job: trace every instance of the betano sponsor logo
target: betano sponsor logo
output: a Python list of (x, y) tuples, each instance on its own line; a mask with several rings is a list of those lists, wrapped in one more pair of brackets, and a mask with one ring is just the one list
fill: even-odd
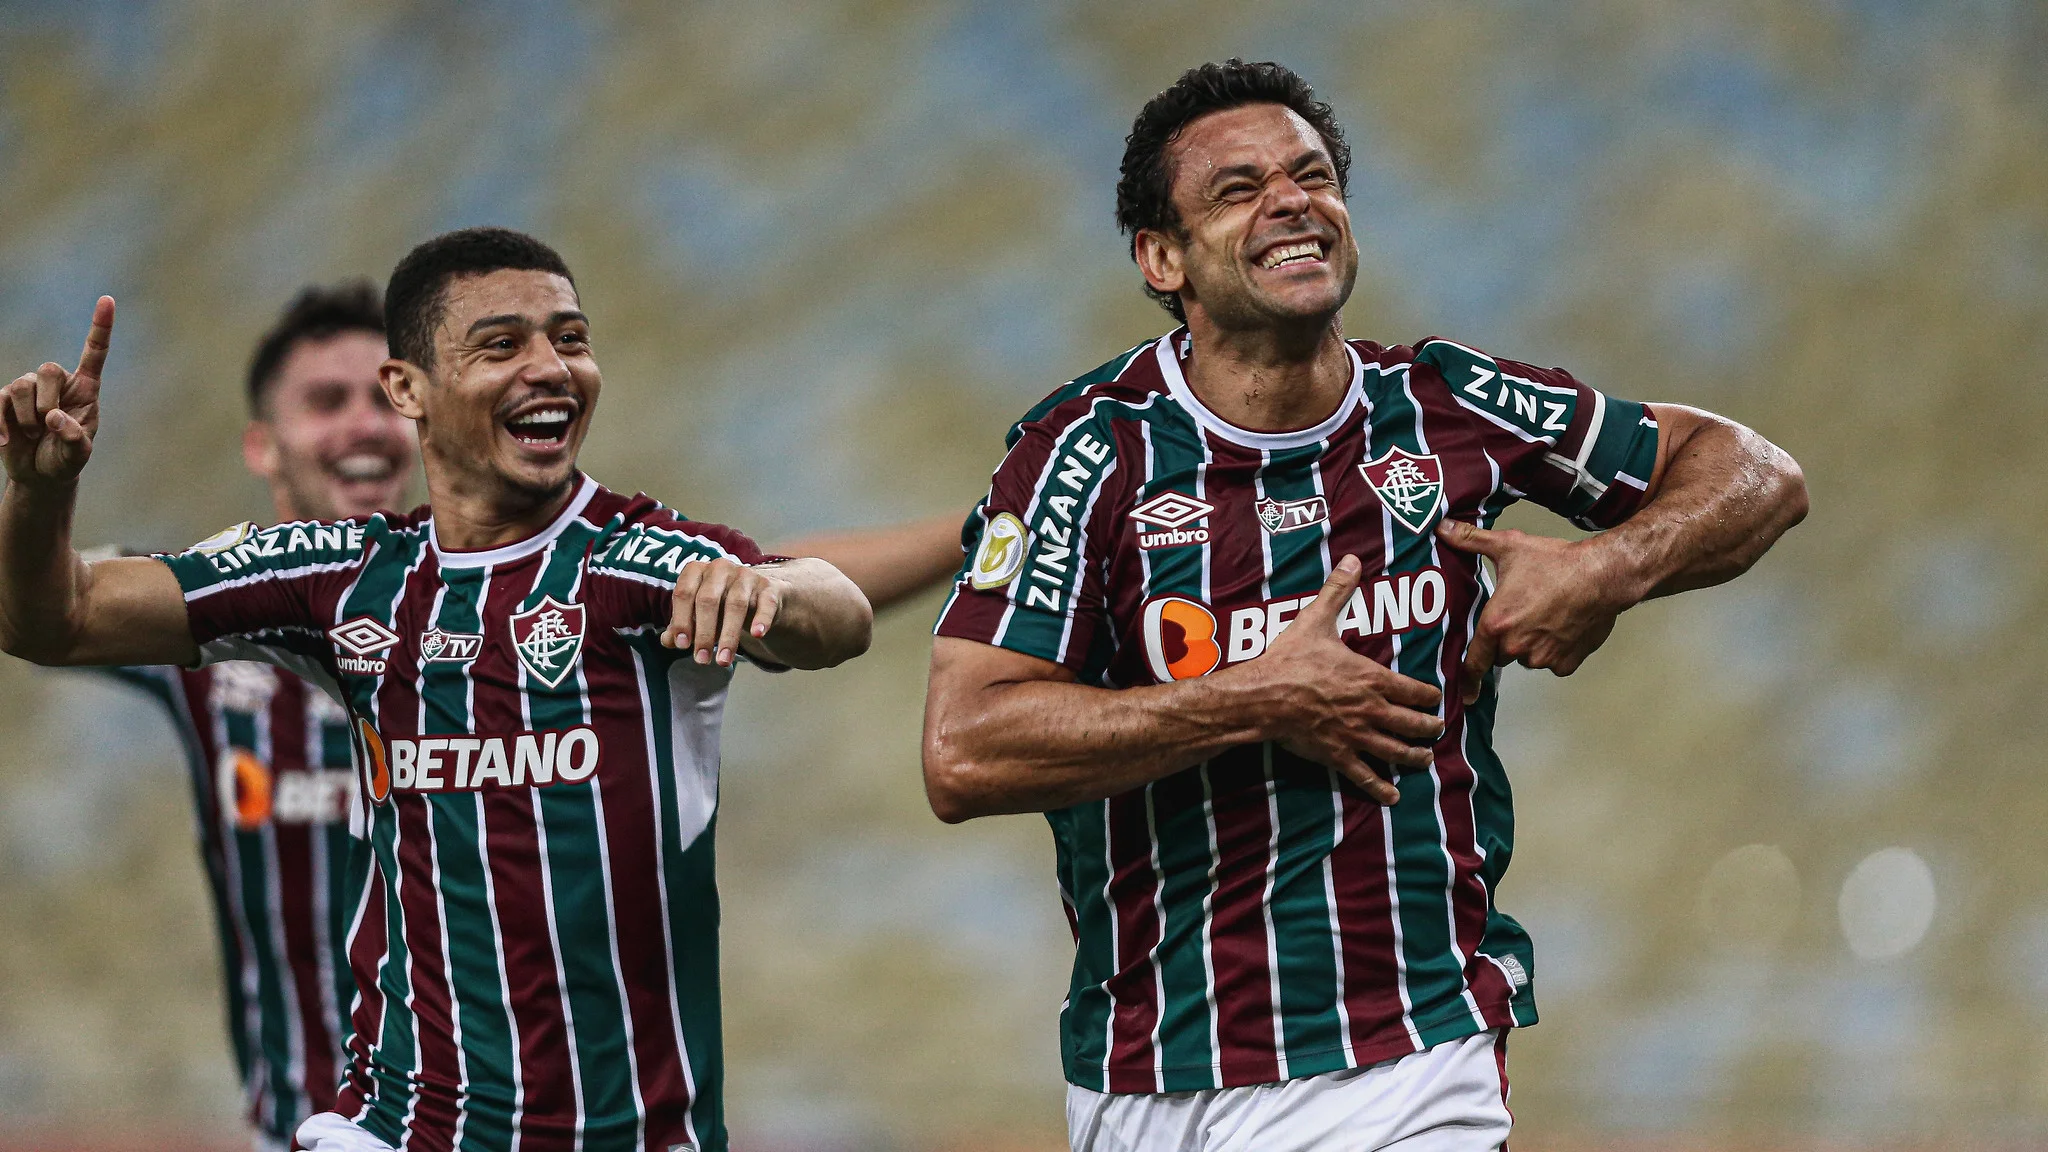
[(1214, 512), (1213, 505), (1179, 492), (1167, 491), (1159, 494), (1135, 507), (1129, 514), (1133, 520), (1153, 526), (1157, 531), (1146, 532), (1141, 528), (1137, 533), (1137, 545), (1142, 549), (1202, 544), (1210, 542), (1210, 533), (1207, 527), (1186, 527)]
[[(1283, 597), (1225, 611), (1222, 626), (1215, 610), (1195, 600), (1177, 596), (1156, 597), (1146, 603), (1140, 622), (1147, 665), (1158, 682), (1191, 678), (1259, 657), (1316, 596)], [(1376, 577), (1356, 589), (1338, 617), (1337, 630), (1340, 638), (1361, 638), (1393, 634), (1434, 625), (1442, 619), (1447, 607), (1447, 587), (1443, 569), (1431, 567), (1419, 571)]]
[(1101, 475), (1111, 447), (1082, 432), (1059, 462), (1052, 481), (1068, 491), (1049, 496), (1041, 502), (1042, 513), (1035, 529), (1035, 546), (1031, 554), (1025, 597), (1025, 605), (1056, 613), (1063, 612), (1066, 590), (1073, 577), (1075, 533), (1083, 493)]
[(460, 735), (408, 738), (392, 737), (382, 742), (388, 747), (390, 789), (423, 792), (473, 791), (496, 787), (542, 787), (585, 782), (596, 772), (602, 759), (598, 735), (587, 725), (563, 730), (530, 731), (495, 735)]
[(231, 745), (223, 750), (216, 763), (216, 789), (223, 819), (239, 830), (252, 831), (270, 824), (293, 825), (334, 823), (346, 818), (353, 777), (347, 770), (286, 771), (277, 773), (250, 749)]

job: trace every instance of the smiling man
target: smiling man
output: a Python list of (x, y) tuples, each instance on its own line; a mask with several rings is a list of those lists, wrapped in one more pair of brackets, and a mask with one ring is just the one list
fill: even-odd
[(865, 650), (872, 613), (856, 586), (822, 560), (772, 561), (745, 536), (600, 487), (575, 467), (602, 389), (587, 320), (566, 264), (539, 240), (497, 228), (438, 236), (401, 261), (386, 292), (390, 356), (378, 368), (391, 407), (416, 425), (431, 504), (413, 515), (236, 527), (180, 555), (83, 563), (69, 545), (76, 481), (91, 451), (114, 302), (102, 298), (77, 369), (48, 364), (0, 389), (0, 427), (9, 482), (0, 502), (0, 647), (43, 664), (182, 664), (237, 656), (274, 662), (330, 687), (345, 703), (361, 776), (351, 822), (365, 836), (370, 869), (347, 941), (357, 992), (347, 1070), (335, 1109), (306, 1121), (297, 1139), (318, 1150), (452, 1147), (526, 1150), (723, 1149), (713, 842), (720, 710), (737, 657), (776, 667), (828, 667)]
[[(1513, 847), (1509, 786), (1491, 740), (1499, 661), (1572, 673), (1635, 602), (1737, 576), (1806, 512), (1796, 464), (1752, 431), (1695, 409), (1611, 399), (1572, 378), (1433, 337), (1410, 347), (1344, 340), (1338, 321), (1359, 265), (1344, 193), (1350, 153), (1329, 108), (1289, 69), (1234, 60), (1192, 69), (1143, 108), (1128, 139), (1116, 204), (1147, 288), (1183, 325), (1057, 390), (1021, 421), (979, 513), (981, 538), (937, 629), (926, 718), (924, 768), (931, 805), (947, 821), (1005, 812), (1047, 812), (1077, 952), (1061, 1031), (1072, 1147), (1090, 1152), (1461, 1152), (1500, 1148), (1508, 1135), (1505, 1033), (1535, 1020), (1529, 937), (1492, 899)], [(1526, 497), (1601, 533), (1576, 543), (1491, 529), (1503, 509)]]

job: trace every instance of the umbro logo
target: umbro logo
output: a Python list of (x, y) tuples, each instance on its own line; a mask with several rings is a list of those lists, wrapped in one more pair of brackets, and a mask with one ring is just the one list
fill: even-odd
[(400, 643), (401, 637), (382, 623), (368, 616), (356, 616), (330, 629), (326, 633), (340, 651), (336, 658), (336, 667), (343, 673), (359, 675), (384, 675), (387, 661), (380, 655)]
[[(1142, 549), (1207, 544), (1211, 538), (1208, 527), (1187, 527), (1215, 511), (1212, 505), (1183, 493), (1168, 491), (1160, 494), (1134, 508), (1129, 515), (1141, 525), (1137, 535), (1137, 544)], [(1148, 532), (1141, 527), (1147, 523), (1161, 530)]]

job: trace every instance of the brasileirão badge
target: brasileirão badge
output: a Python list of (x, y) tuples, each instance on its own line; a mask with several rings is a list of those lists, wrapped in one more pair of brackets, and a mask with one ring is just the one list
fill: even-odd
[(1360, 472), (1394, 517), (1412, 532), (1419, 534), (1425, 533), (1442, 500), (1443, 487), (1441, 463), (1435, 454), (1416, 456), (1395, 446), (1377, 459), (1359, 465)]
[(546, 595), (541, 603), (510, 618), (511, 637), (520, 661), (534, 678), (550, 688), (559, 686), (575, 666), (584, 637), (585, 607), (579, 604), (564, 604)]

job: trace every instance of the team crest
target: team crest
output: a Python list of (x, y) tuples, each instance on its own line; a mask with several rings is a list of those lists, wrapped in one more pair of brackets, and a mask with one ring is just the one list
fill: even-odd
[(585, 607), (579, 604), (563, 604), (548, 595), (541, 603), (510, 618), (511, 639), (520, 661), (534, 678), (550, 688), (559, 686), (575, 666), (584, 637)]
[(1360, 472), (1393, 516), (1413, 533), (1425, 533), (1442, 503), (1443, 484), (1440, 460), (1435, 454), (1419, 456), (1394, 447), (1377, 459), (1359, 465)]

